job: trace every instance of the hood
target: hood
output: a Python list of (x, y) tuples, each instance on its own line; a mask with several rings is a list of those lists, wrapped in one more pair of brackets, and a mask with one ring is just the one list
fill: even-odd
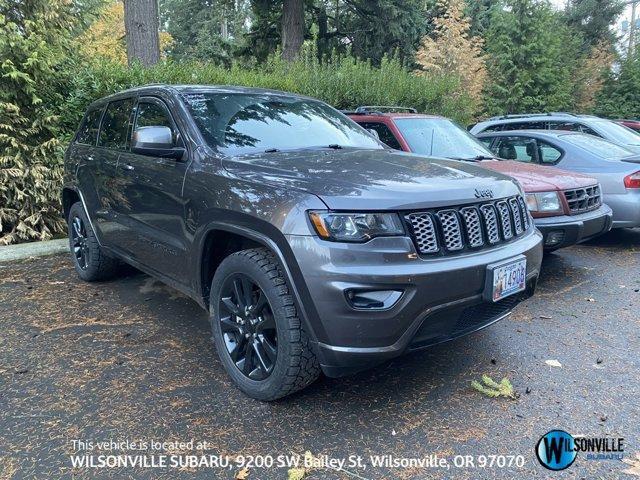
[(492, 194), (495, 199), (519, 193), (519, 189), (512, 179), (499, 173), (490, 171), (469, 163), (451, 160), (429, 158), (407, 153), (388, 150), (368, 150), (347, 148), (339, 150), (303, 150), (269, 153), (224, 159), (224, 165), (227, 170), (238, 177), (283, 188), (293, 188), (317, 195), (330, 209), (343, 210), (409, 210), (477, 202), (482, 195)]
[(504, 174), (512, 177), (519, 181), (526, 193), (548, 191), (566, 190), (590, 186), (597, 184), (599, 180), (580, 173), (566, 171), (555, 167), (531, 164), (508, 160), (486, 160), (479, 163), (483, 168), (487, 168)]

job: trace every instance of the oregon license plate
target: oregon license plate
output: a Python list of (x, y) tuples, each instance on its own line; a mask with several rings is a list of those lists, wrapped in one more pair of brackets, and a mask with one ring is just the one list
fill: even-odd
[(526, 287), (526, 257), (522, 256), (510, 261), (499, 264), (489, 266), (489, 271), (491, 299), (496, 302), (516, 293), (523, 291)]

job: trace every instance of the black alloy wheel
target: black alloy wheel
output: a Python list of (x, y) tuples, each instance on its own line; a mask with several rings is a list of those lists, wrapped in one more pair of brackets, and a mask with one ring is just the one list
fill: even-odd
[(78, 216), (74, 216), (71, 223), (72, 248), (77, 264), (80, 269), (85, 270), (88, 268), (90, 260), (90, 251), (88, 243), (86, 227), (83, 220)]
[(247, 275), (240, 273), (234, 273), (227, 278), (222, 285), (219, 305), (220, 319), (220, 325), (226, 350), (232, 361), (244, 376), (252, 380), (261, 381), (269, 377), (275, 367), (278, 349), (276, 321), (271, 307), (263, 290)]

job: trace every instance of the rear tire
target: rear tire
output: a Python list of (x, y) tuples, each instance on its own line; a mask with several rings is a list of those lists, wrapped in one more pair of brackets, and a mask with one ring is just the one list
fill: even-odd
[(257, 248), (237, 252), (227, 257), (217, 269), (212, 282), (210, 301), (210, 316), (214, 343), (223, 366), (238, 388), (252, 398), (263, 401), (271, 401), (284, 397), (304, 388), (316, 380), (320, 374), (319, 364), (311, 348), (309, 339), (299, 319), (293, 298), (277, 259), (267, 248)]
[(76, 271), (83, 280), (90, 282), (105, 280), (116, 276), (121, 262), (105, 254), (100, 246), (82, 205), (79, 201), (70, 208), (68, 220), (68, 232), (71, 256)]

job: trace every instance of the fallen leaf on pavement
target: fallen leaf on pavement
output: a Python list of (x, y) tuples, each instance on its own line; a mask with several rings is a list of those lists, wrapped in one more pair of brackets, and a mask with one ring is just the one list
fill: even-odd
[(622, 460), (622, 461), (631, 467), (622, 472), (627, 474), (640, 477), (640, 453), (636, 453), (634, 458), (630, 458), (632, 459), (626, 458)]
[(545, 361), (545, 362), (548, 366), (562, 368), (562, 365), (558, 360), (552, 359), (548, 360)]
[(245, 467), (236, 473), (235, 480), (247, 480), (249, 476), (249, 469)]
[(288, 470), (288, 480), (303, 480), (306, 474), (306, 469), (304, 468), (292, 468)]
[(494, 398), (500, 397), (504, 397), (512, 399), (516, 399), (517, 397), (512, 385), (507, 378), (503, 378), (499, 383), (495, 381), (487, 375), (482, 375), (482, 383), (475, 380), (471, 382), (471, 387), (487, 396)]

